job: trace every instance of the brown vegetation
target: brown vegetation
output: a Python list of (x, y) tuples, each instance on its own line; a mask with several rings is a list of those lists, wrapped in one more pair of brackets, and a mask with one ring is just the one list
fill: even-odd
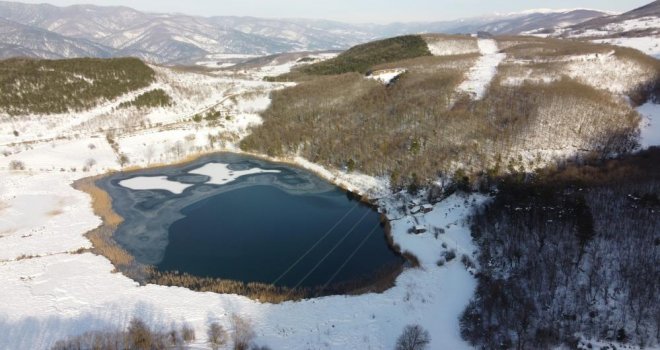
[(115, 267), (119, 268), (132, 266), (134, 262), (134, 257), (117, 244), (112, 237), (114, 230), (124, 219), (112, 210), (112, 200), (108, 193), (102, 190), (95, 185), (96, 177), (92, 177), (79, 180), (74, 183), (74, 188), (90, 195), (92, 200), (92, 206), (94, 213), (102, 218), (103, 224), (97, 228), (87, 233), (86, 236), (91, 242), (93, 246), (92, 252), (104, 256), (110, 260)]
[(111, 331), (105, 330), (88, 332), (81, 335), (62, 340), (57, 341), (51, 349), (54, 350), (75, 350), (86, 349), (119, 350), (129, 349), (134, 350), (151, 350), (180, 349), (186, 348), (186, 345), (195, 339), (194, 330), (185, 324), (181, 329), (174, 328), (164, 331), (154, 330), (139, 318), (133, 318), (128, 326), (123, 330), (117, 330)]
[[(420, 58), (400, 62), (410, 68), (393, 85), (386, 87), (354, 73), (315, 79), (272, 94), (272, 104), (262, 115), (265, 122), (241, 143), (242, 149), (277, 156), (301, 155), (313, 162), (335, 168), (359, 171), (370, 175), (390, 176), (392, 187), (426, 184), (440, 176), (448, 177), (465, 176), (474, 181), (481, 173), (500, 174), (521, 169), (534, 169), (542, 159), (523, 159), (521, 154), (534, 154), (537, 150), (570, 149), (606, 154), (629, 149), (638, 124), (638, 115), (624, 103), (614, 99), (608, 94), (566, 78), (547, 84), (525, 84), (521, 86), (502, 86), (498, 77), (481, 102), (458, 97), (453, 94), (468, 66), (458, 62), (451, 70), (452, 60), (463, 62), (474, 59), (468, 55), (457, 58)], [(436, 61), (443, 69), (435, 69), (428, 63)], [(399, 65), (394, 63), (380, 67), (389, 68)]]

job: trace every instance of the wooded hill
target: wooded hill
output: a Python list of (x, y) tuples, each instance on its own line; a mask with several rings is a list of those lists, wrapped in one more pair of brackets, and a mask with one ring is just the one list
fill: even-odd
[(501, 179), (493, 202), (487, 205), (473, 217), (472, 235), (479, 248), (478, 291), (460, 320), (463, 337), (479, 348), (551, 349), (564, 344), (576, 349), (578, 333), (586, 338), (633, 344), (643, 348), (657, 346), (660, 336), (660, 268), (657, 263), (660, 259), (660, 148), (653, 149), (616, 160), (589, 162), (583, 165), (571, 164), (545, 170), (533, 176), (515, 175)]
[[(346, 53), (348, 58), (360, 51), (361, 63), (356, 65), (346, 57), (310, 65), (284, 77), (298, 79), (299, 85), (272, 93), (272, 104), (262, 115), (265, 122), (241, 143), (242, 149), (265, 153), (272, 156), (300, 155), (322, 165), (379, 176), (389, 176), (395, 189), (405, 185), (430, 183), (439, 177), (467, 176), (472, 183), (478, 183), (480, 178), (542, 167), (558, 152), (594, 153), (602, 155), (634, 149), (639, 116), (626, 102), (609, 92), (564, 75), (562, 65), (536, 63), (523, 66), (534, 74), (552, 72), (556, 75), (548, 82), (523, 81), (519, 84), (506, 84), (508, 76), (515, 74), (512, 69), (504, 69), (498, 73), (483, 99), (477, 101), (454, 92), (478, 57), (474, 54), (436, 57), (427, 55), (420, 50), (415, 58), (401, 59), (395, 51), (386, 61), (375, 57), (386, 57), (377, 49), (373, 60), (359, 47)], [(508, 42), (504, 48), (512, 53), (518, 48), (521, 55), (541, 52), (536, 56), (544, 60), (546, 53), (578, 55), (610, 49), (589, 44), (578, 49), (575, 43), (556, 40), (535, 39), (532, 48), (530, 41)], [(401, 68), (407, 70), (395, 82), (385, 85), (366, 78), (362, 72), (385, 68)], [(381, 41), (372, 44), (385, 50), (392, 46)]]
[(113, 99), (131, 91), (149, 86), (155, 80), (155, 72), (139, 59), (132, 58), (99, 59), (87, 58), (79, 59), (53, 60), (13, 59), (0, 61), (0, 111), (11, 115), (30, 114), (51, 114), (82, 111), (95, 106), (102, 101)]

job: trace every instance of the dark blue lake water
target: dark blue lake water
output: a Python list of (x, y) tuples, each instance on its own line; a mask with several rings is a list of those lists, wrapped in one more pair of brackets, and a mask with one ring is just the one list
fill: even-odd
[[(112, 195), (114, 209), (126, 220), (116, 231), (113, 237), (141, 263), (153, 265), (160, 271), (176, 271), (198, 276), (253, 282), (273, 283), (283, 286), (315, 287), (367, 278), (381, 271), (398, 267), (404, 260), (388, 246), (380, 216), (374, 209), (353, 198), (345, 192), (304, 170), (233, 154), (220, 154), (206, 157), (190, 164), (115, 175), (99, 180), (98, 184)], [(167, 176), (168, 180), (191, 185), (178, 195), (161, 189), (139, 190), (125, 188), (119, 184), (123, 180), (146, 176)], [(227, 164), (230, 170), (237, 171), (259, 169), (278, 172), (245, 175), (222, 185), (209, 184), (210, 177), (191, 173), (203, 166), (211, 163)]]

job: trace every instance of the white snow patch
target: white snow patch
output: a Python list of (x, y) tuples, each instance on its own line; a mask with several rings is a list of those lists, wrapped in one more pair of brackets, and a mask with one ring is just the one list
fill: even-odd
[(482, 55), (468, 73), (466, 80), (459, 85), (458, 92), (462, 92), (470, 94), (477, 100), (482, 99), (490, 83), (496, 74), (498, 65), (505, 59), (506, 54), (502, 53), (498, 53), (498, 49), (497, 42), (492, 39), (479, 39), (478, 42), (479, 49)]
[(168, 180), (166, 176), (140, 176), (120, 181), (119, 184), (123, 187), (135, 190), (163, 190), (171, 192), (175, 194), (181, 194), (187, 188), (193, 186), (189, 184), (184, 184), (179, 182)]
[(642, 121), (640, 137), (640, 144), (643, 150), (644, 149), (654, 146), (660, 146), (660, 104), (656, 104), (649, 102), (637, 108), (637, 111), (643, 116)]
[(426, 39), (429, 51), (435, 56), (445, 56), (478, 53), (479, 49), (475, 40), (471, 38), (460, 39), (458, 38), (431, 38)]
[(632, 48), (640, 51), (646, 54), (654, 57), (660, 60), (660, 37), (654, 36), (648, 36), (644, 37), (634, 37), (626, 38), (628, 37), (603, 39), (591, 40), (595, 43), (608, 44), (619, 46)]
[(366, 78), (378, 81), (385, 85), (390, 84), (391, 81), (407, 71), (404, 69), (388, 69), (384, 70), (374, 71), (371, 75)]
[(279, 173), (279, 170), (267, 170), (258, 168), (254, 168), (246, 170), (233, 170), (229, 169), (228, 164), (220, 163), (208, 163), (201, 167), (193, 170), (188, 173), (208, 176), (211, 179), (206, 183), (218, 185), (223, 185), (234, 181), (240, 177), (248, 175), (268, 173)]

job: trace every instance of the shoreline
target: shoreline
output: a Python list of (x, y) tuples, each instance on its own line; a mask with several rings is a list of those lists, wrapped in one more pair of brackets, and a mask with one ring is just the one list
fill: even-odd
[[(292, 159), (283, 159), (247, 152), (223, 151), (194, 154), (169, 164), (160, 163), (143, 167), (136, 166), (116, 171), (111, 171), (79, 179), (73, 182), (72, 188), (87, 193), (91, 198), (93, 213), (101, 218), (103, 224), (83, 235), (92, 242), (92, 248), (84, 250), (106, 257), (116, 269), (112, 272), (118, 272), (143, 285), (152, 283), (160, 285), (184, 287), (194, 291), (242, 295), (256, 301), (275, 304), (287, 301), (296, 301), (334, 295), (359, 295), (371, 293), (381, 293), (393, 287), (398, 276), (408, 267), (418, 268), (419, 262), (415, 256), (402, 250), (394, 241), (391, 230), (390, 219), (378, 210), (379, 206), (374, 202), (378, 199), (369, 198), (366, 194), (351, 189), (335, 181), (336, 177), (332, 178), (318, 171), (308, 168)], [(118, 173), (128, 173), (174, 166), (184, 166), (199, 161), (202, 157), (211, 156), (216, 154), (233, 154), (293, 167), (310, 173), (338, 188), (362, 203), (379, 212), (388, 248), (402, 258), (404, 262), (394, 267), (384, 266), (373, 273), (374, 278), (360, 278), (339, 283), (322, 290), (311, 288), (300, 288), (294, 291), (290, 288), (255, 282), (246, 282), (194, 276), (169, 272), (157, 272), (153, 266), (137, 263), (133, 256), (112, 238), (117, 227), (123, 222), (124, 218), (114, 211), (111, 196), (96, 184), (99, 179)]]

